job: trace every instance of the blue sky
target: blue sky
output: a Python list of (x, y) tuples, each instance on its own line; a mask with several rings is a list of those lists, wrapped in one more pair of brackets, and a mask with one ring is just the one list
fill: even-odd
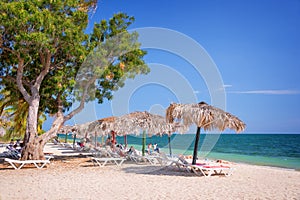
[[(124, 12), (136, 19), (131, 28), (158, 27), (173, 30), (192, 39), (204, 48), (217, 67), (223, 82), (226, 93), (226, 110), (242, 119), (247, 125), (246, 133), (300, 133), (300, 50), (300, 0), (284, 0), (229, 0), (225, 1), (207, 0), (171, 1), (103, 0), (98, 3), (97, 11), (90, 19), (89, 31), (92, 27), (94, 22), (98, 22), (102, 19), (110, 19), (114, 13)], [(156, 49), (146, 49), (148, 53), (144, 60), (149, 64), (153, 72), (166, 77), (174, 73), (175, 80), (164, 84), (156, 80), (151, 82), (152, 75), (139, 77), (135, 81), (127, 84), (142, 84), (137, 89), (126, 95), (126, 86), (116, 93), (116, 98), (111, 102), (106, 102), (102, 105), (92, 105), (97, 114), (89, 116), (88, 111), (75, 118), (75, 124), (104, 117), (140, 110), (145, 110), (156, 113), (163, 114), (170, 102), (181, 102), (180, 97), (186, 93), (190, 97), (183, 101), (193, 103), (203, 101), (211, 103), (210, 92), (203, 78), (188, 61), (173, 53)], [(190, 85), (191, 91), (179, 88), (185, 84)], [(137, 82), (142, 79), (149, 84)], [(120, 96), (125, 98), (124, 102), (120, 101)], [(174, 41), (175, 45), (180, 46), (181, 44)], [(124, 110), (121, 112), (115, 111), (118, 109)]]

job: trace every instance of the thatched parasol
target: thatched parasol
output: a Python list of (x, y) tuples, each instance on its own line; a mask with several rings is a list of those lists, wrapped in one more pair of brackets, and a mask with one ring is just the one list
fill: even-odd
[(194, 124), (197, 126), (197, 131), (195, 140), (195, 144), (193, 156), (193, 163), (191, 164), (196, 164), (198, 144), (200, 136), (200, 129), (209, 130), (217, 129), (223, 132), (227, 128), (235, 130), (238, 133), (245, 129), (245, 124), (239, 119), (235, 116), (218, 108), (211, 106), (204, 102), (201, 102), (197, 104), (177, 104), (173, 103), (167, 108), (166, 115), (166, 122), (173, 123), (176, 119), (181, 120), (184, 125), (187, 126)]
[[(122, 116), (117, 118), (114, 123), (114, 130), (118, 135), (122, 135), (133, 134), (138, 135), (143, 131), (144, 136), (146, 131), (149, 136), (155, 135), (159, 135), (166, 134), (170, 135), (174, 132), (185, 132), (187, 128), (182, 126), (179, 126), (178, 123), (167, 123), (164, 117), (160, 115), (152, 114), (146, 111), (143, 112), (137, 111)], [(145, 144), (144, 143), (143, 141), (143, 147)]]
[(91, 125), (89, 126), (89, 130), (93, 130), (95, 132), (99, 135), (105, 135), (109, 134), (114, 128), (115, 124), (114, 126), (115, 121), (117, 118), (113, 116), (105, 118), (103, 118), (96, 121), (97, 123), (94, 124), (94, 128), (93, 125)]
[(176, 131), (183, 132), (186, 130), (180, 126), (175, 126), (174, 124), (170, 123), (166, 123), (166, 121), (164, 117), (160, 115), (152, 114), (146, 111), (143, 112), (137, 111), (122, 116), (117, 118), (115, 121), (114, 126), (114, 131), (119, 135), (132, 134), (139, 135), (141, 131), (141, 130), (146, 131), (150, 136), (154, 135), (171, 134), (171, 133)]
[(65, 143), (67, 143), (68, 132), (69, 133), (74, 133), (76, 130), (75, 126), (67, 125), (65, 125), (61, 127), (59, 131), (61, 133), (65, 134)]
[(72, 125), (74, 126), (67, 125), (63, 126), (60, 130), (60, 132), (66, 133), (71, 132), (76, 132), (77, 136), (83, 137), (85, 138), (89, 135), (93, 134), (94, 135), (105, 135), (109, 134), (111, 130), (112, 130), (114, 125), (113, 125), (116, 118), (117, 117), (111, 117), (103, 118), (95, 121), (89, 122), (82, 124)]

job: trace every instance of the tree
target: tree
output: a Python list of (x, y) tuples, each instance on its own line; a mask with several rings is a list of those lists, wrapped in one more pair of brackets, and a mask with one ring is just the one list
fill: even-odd
[[(95, 25), (93, 32), (89, 34), (84, 33), (88, 23), (88, 13), (94, 8), (96, 0), (51, 0), (13, 1), (7, 0), (0, 3), (0, 82), (0, 86), (13, 93), (20, 94), (28, 105), (28, 116), (26, 122), (26, 130), (24, 140), (25, 146), (22, 152), (22, 159), (44, 159), (43, 149), (46, 142), (54, 136), (63, 124), (83, 109), (86, 102), (96, 100), (101, 104), (105, 98), (111, 100), (113, 91), (123, 86), (125, 78), (134, 78), (136, 74), (149, 73), (149, 68), (144, 64), (143, 57), (147, 52), (140, 50), (140, 45), (137, 41), (137, 33), (128, 33), (127, 28), (135, 19), (123, 13), (119, 13), (113, 16), (109, 21), (103, 20)], [(51, 114), (54, 118), (51, 128), (45, 133), (38, 136), (37, 126), (39, 112)], [(69, 111), (74, 102), (78, 102), (78, 107)]]

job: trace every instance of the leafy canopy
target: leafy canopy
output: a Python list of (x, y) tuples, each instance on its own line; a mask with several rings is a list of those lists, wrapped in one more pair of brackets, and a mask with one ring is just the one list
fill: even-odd
[[(84, 100), (85, 102), (97, 99), (100, 104), (105, 99), (111, 99), (113, 91), (124, 85), (124, 81), (128, 78), (133, 78), (138, 74), (145, 74), (149, 72), (149, 68), (145, 65), (143, 58), (146, 52), (140, 49), (137, 32), (130, 33), (126, 30), (134, 22), (134, 18), (124, 13), (115, 14), (111, 19), (95, 23), (93, 31), (89, 34), (85, 33), (88, 22), (88, 12), (95, 7), (96, 0), (18, 0), (20, 1), (1, 0), (0, 6), (0, 89), (8, 91), (17, 98), (22, 97), (20, 87), (17, 86), (17, 78), (21, 78), (24, 89), (29, 95), (30, 99), (23, 96), (27, 102), (36, 95), (40, 97), (39, 106), (39, 112), (44, 113), (55, 114), (61, 107), (64, 112), (68, 111), (74, 102)], [(17, 77), (18, 70), (22, 70), (22, 77)], [(39, 85), (39, 79), (44, 72), (45, 75)]]

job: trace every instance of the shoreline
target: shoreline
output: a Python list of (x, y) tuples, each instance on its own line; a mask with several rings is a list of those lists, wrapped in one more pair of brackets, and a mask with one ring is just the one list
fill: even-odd
[(299, 199), (300, 195), (299, 186), (300, 172), (281, 169), (236, 163), (232, 164), (235, 170), (232, 176), (227, 177), (221, 176), (203, 177), (181, 170), (176, 167), (170, 167), (166, 168), (159, 166), (154, 166), (147, 164), (137, 164), (127, 161), (120, 167), (113, 165), (108, 165), (104, 167), (94, 166), (87, 157), (73, 158), (66, 156), (55, 158), (47, 168), (39, 169), (26, 167), (19, 170), (15, 170), (11, 168), (4, 168), (0, 167), (0, 185), (6, 190), (1, 190), (0, 199), (47, 199), (51, 200), (62, 199), (188, 199), (260, 199)]
[(0, 164), (0, 186), (6, 190), (1, 190), (0, 195), (0, 199), (45, 199), (49, 200), (68, 199), (156, 199), (238, 199), (300, 199), (300, 172), (298, 171), (281, 168), (245, 164), (233, 162), (232, 164), (235, 169), (232, 175), (228, 177), (222, 176), (212, 176), (210, 177), (198, 176), (193, 173), (189, 173), (185, 170), (179, 170), (176, 166), (168, 167), (163, 167), (159, 165), (141, 164), (137, 164), (130, 161), (125, 161), (122, 166), (111, 165), (107, 165), (103, 167), (94, 166), (87, 155), (80, 155), (80, 153), (67, 153), (62, 147), (55, 148), (48, 145), (46, 151), (59, 152), (47, 167), (42, 169), (38, 169), (26, 166), (20, 170), (15, 170), (6, 164)]

